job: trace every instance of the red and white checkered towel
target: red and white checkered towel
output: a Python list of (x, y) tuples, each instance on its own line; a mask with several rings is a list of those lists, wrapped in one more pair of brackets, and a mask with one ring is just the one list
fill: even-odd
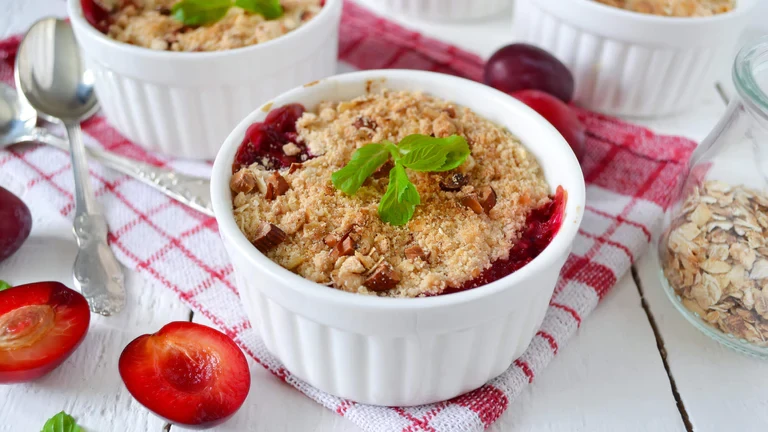
[[(222, 330), (234, 338), (246, 352), (267, 369), (308, 396), (369, 431), (405, 431), (462, 432), (483, 430), (493, 423), (576, 332), (577, 328), (646, 248), (651, 238), (651, 226), (662, 213), (670, 185), (674, 184), (695, 144), (687, 139), (654, 135), (651, 131), (604, 116), (580, 110), (579, 114), (588, 126), (588, 150), (582, 166), (588, 184), (585, 217), (571, 255), (563, 270), (544, 322), (528, 349), (506, 372), (479, 389), (449, 401), (413, 408), (393, 408), (366, 406), (325, 394), (294, 377), (268, 352), (243, 313), (234, 285), (233, 270), (221, 245), (215, 220), (187, 209), (135, 180), (92, 164), (92, 183), (111, 227), (109, 239), (119, 261), (151, 281), (172, 290), (193, 309), (211, 319)], [(476, 56), (408, 30), (380, 18), (348, 1), (345, 5), (340, 40), (340, 60), (356, 68), (406, 68), (431, 70), (480, 79), (483, 61)], [(73, 184), (68, 154), (43, 146), (26, 146), (0, 152), (0, 180), (7, 174), (26, 187), (24, 199), (44, 201), (66, 218), (73, 218)], [(211, 164), (176, 160), (147, 152), (123, 138), (100, 116), (84, 123), (86, 142), (129, 157), (206, 176)], [(0, 80), (11, 83), (14, 54), (20, 39), (13, 38), (0, 42)], [(254, 101), (255, 108), (263, 101)]]

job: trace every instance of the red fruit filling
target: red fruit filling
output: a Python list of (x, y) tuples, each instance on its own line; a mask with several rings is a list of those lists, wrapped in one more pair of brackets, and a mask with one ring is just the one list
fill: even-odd
[(581, 160), (586, 149), (586, 127), (573, 110), (569, 106), (558, 99), (546, 93), (535, 90), (526, 90), (512, 93), (511, 95), (523, 102), (541, 115), (555, 127), (563, 136), (571, 147), (579, 160)]
[(26, 204), (6, 189), (0, 187), (0, 263), (4, 260), (17, 251), (28, 237), (30, 233), (32, 225), (31, 214)]
[[(306, 146), (301, 142), (296, 132), (296, 121), (305, 113), (305, 108), (299, 104), (291, 104), (273, 109), (269, 113), (264, 121), (252, 124), (247, 130), (246, 135), (237, 151), (233, 168), (233, 172), (257, 162), (267, 170), (274, 170), (288, 167), (293, 163), (299, 163), (307, 160), (311, 157)], [(295, 144), (299, 149), (298, 153), (289, 155), (282, 148), (289, 143)]]
[(506, 46), (494, 53), (485, 65), (484, 74), (484, 83), (499, 90), (510, 94), (519, 90), (535, 89), (543, 91), (554, 96), (567, 103), (571, 101), (575, 88), (575, 84), (573, 76), (567, 67), (549, 52), (535, 46), (519, 43)]
[(121, 377), (132, 396), (149, 410), (169, 421), (180, 425), (204, 428), (213, 426), (223, 422), (233, 415), (243, 404), (250, 388), (250, 375), (246, 358), (231, 338), (212, 328), (198, 324), (186, 322), (172, 322), (161, 328), (157, 333), (140, 336), (127, 345), (119, 358), (119, 370)]
[(83, 339), (89, 327), (90, 313), (87, 302), (81, 294), (68, 288), (59, 282), (40, 282), (10, 288), (0, 292), (0, 384), (31, 381), (42, 376), (59, 366), (77, 347)]
[(96, 0), (81, 0), (81, 5), (85, 19), (96, 29), (103, 33), (107, 33), (110, 22), (110, 11)]
[(496, 261), (478, 277), (466, 282), (458, 288), (447, 289), (444, 294), (457, 292), (485, 285), (500, 279), (518, 270), (536, 258), (550, 243), (561, 227), (564, 217), (564, 212), (567, 199), (567, 192), (559, 185), (553, 198), (546, 204), (532, 211), (527, 218), (525, 231), (511, 250), (507, 259)]

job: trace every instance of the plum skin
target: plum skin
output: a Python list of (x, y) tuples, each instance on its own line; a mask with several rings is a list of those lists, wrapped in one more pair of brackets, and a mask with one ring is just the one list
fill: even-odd
[(484, 69), (484, 83), (492, 87), (509, 94), (522, 90), (536, 89), (551, 94), (566, 103), (571, 101), (574, 94), (575, 84), (573, 76), (569, 69), (553, 55), (543, 49), (529, 44), (518, 43), (505, 46), (494, 53), (487, 62)]
[(32, 226), (32, 220), (29, 208), (20, 199), (4, 188), (0, 187), (0, 262), (4, 261), (19, 249), (30, 234)]

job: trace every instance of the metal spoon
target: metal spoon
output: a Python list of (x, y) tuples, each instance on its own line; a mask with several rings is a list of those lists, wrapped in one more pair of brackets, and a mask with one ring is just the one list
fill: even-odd
[(99, 208), (92, 191), (80, 126), (81, 121), (96, 112), (98, 106), (93, 90), (93, 75), (84, 68), (71, 26), (68, 22), (48, 17), (35, 23), (26, 34), (20, 45), (17, 55), (17, 86), (31, 106), (41, 112), (59, 119), (64, 123), (70, 143), (72, 164), (74, 174), (76, 210), (74, 225), (74, 231), (79, 247), (73, 270), (75, 285), (88, 301), (91, 311), (107, 316), (120, 312), (125, 304), (124, 272), (107, 244), (107, 223)]
[[(213, 216), (210, 194), (210, 183), (208, 179), (193, 177), (178, 173), (168, 169), (157, 167), (94, 148), (86, 147), (86, 154), (92, 159), (110, 168), (133, 177), (141, 181), (183, 204), (210, 216)], [(36, 142), (50, 145), (69, 152), (69, 145), (67, 141), (36, 125), (38, 113), (23, 98), (19, 98), (14, 89), (0, 82), (0, 148), (21, 143)]]

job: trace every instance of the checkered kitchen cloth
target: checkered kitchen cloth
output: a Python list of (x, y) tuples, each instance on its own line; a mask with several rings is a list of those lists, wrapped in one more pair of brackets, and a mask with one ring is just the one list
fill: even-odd
[[(661, 216), (670, 185), (674, 184), (695, 144), (683, 138), (659, 136), (648, 130), (605, 116), (583, 111), (578, 112), (588, 127), (588, 150), (582, 165), (588, 187), (584, 221), (559, 281), (544, 322), (526, 352), (508, 370), (479, 389), (449, 401), (419, 407), (391, 408), (361, 405), (320, 392), (290, 374), (267, 350), (242, 311), (235, 287), (233, 273), (218, 234), (216, 221), (186, 208), (137, 181), (92, 164), (92, 183), (112, 229), (108, 239), (120, 262), (152, 281), (176, 292), (191, 308), (212, 320), (261, 365), (308, 396), (368, 431), (407, 431), (462, 432), (483, 430), (495, 421), (576, 332), (577, 328), (646, 248), (651, 238), (651, 225)], [(340, 38), (340, 60), (356, 68), (407, 68), (433, 70), (479, 80), (483, 61), (476, 56), (402, 28), (348, 1), (345, 5)], [(67, 154), (45, 146), (24, 146), (0, 152), (0, 178), (10, 175), (16, 183), (25, 185), (24, 198), (30, 202), (41, 200), (65, 217), (73, 218), (73, 182)], [(150, 163), (202, 175), (209, 173), (210, 163), (183, 161), (149, 153), (120, 136), (103, 118), (97, 116), (83, 124), (88, 144)], [(12, 82), (12, 66), (19, 39), (13, 38), (0, 42), (0, 81)]]

